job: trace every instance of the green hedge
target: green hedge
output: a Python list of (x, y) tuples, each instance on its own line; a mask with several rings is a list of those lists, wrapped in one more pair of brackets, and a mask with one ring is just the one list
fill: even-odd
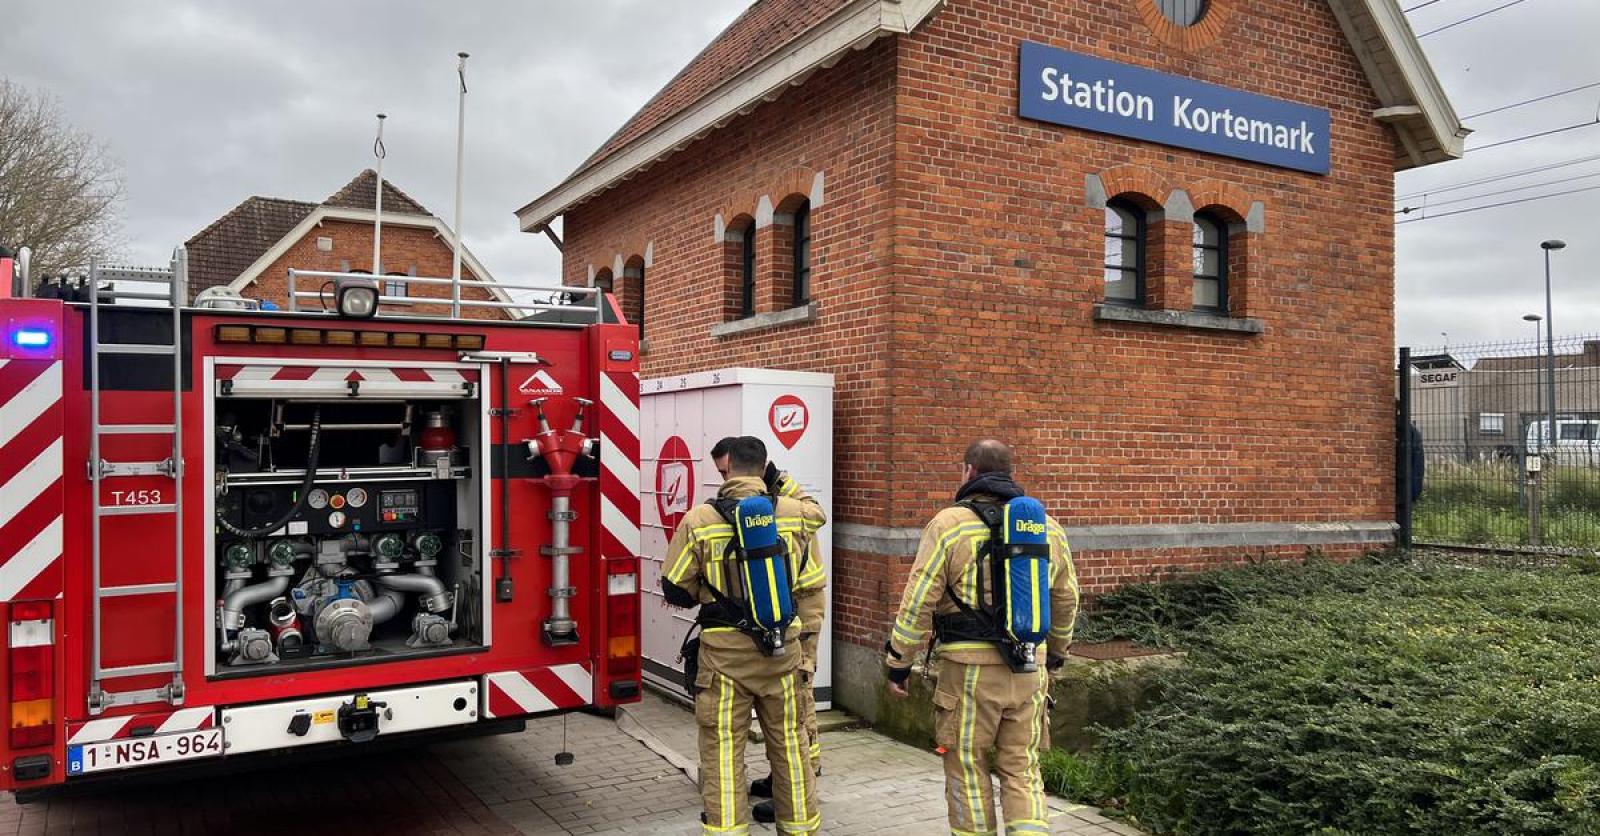
[(1107, 597), (1089, 631), (1181, 643), (1190, 648), (1189, 665), (1163, 680), (1163, 701), (1140, 714), (1131, 727), (1107, 732), (1101, 749), (1087, 758), (1051, 757), (1046, 770), (1053, 787), (1084, 800), (1122, 805), (1147, 829), (1182, 834), (1600, 834), (1600, 577), (1573, 572), (1526, 572), (1374, 563), (1341, 567), (1315, 562), (1303, 567), (1264, 566), (1211, 574), (1163, 587), (1134, 587)]

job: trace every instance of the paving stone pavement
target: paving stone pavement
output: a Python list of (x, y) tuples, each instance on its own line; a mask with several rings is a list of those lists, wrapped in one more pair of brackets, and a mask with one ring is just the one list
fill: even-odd
[[(694, 783), (673, 762), (692, 768), (695, 730), (691, 713), (653, 695), (618, 719), (576, 713), (566, 719), (567, 748), (577, 757), (571, 766), (556, 766), (555, 755), (562, 750), (563, 720), (557, 717), (533, 721), (525, 733), (224, 775), (117, 786), (19, 804), (0, 796), (0, 836), (62, 836), (84, 834), (316, 834), (406, 836), (413, 834), (479, 834), (486, 836), (599, 836), (603, 834), (698, 834), (699, 795)], [(865, 729), (825, 733), (821, 803), (824, 833), (834, 836), (924, 836), (947, 833), (939, 758)], [(1088, 807), (1052, 801), (1053, 833), (1075, 836), (1107, 836), (1138, 833)], [(746, 751), (751, 778), (766, 774), (762, 746), (752, 743)], [(659, 752), (647, 747), (626, 730), (648, 738)], [(753, 833), (775, 833), (771, 825), (754, 825)]]
[[(578, 759), (570, 768), (554, 765), (554, 754), (560, 750), (561, 719), (534, 721), (526, 734), (436, 747), (451, 770), (497, 815), (532, 836), (571, 834), (698, 834), (699, 795), (693, 781), (671, 763), (693, 763), (696, 732), (692, 715), (682, 707), (652, 695), (625, 710), (637, 724), (579, 715), (568, 718), (569, 748)], [(824, 833), (834, 836), (928, 836), (947, 832), (941, 765), (937, 757), (865, 729), (824, 733), (824, 772), (819, 790)], [(1134, 836), (1140, 831), (1100, 815), (1094, 808), (1051, 800), (1053, 833), (1074, 836)], [(752, 743), (747, 748), (747, 768), (751, 778), (767, 773), (762, 746)], [(643, 728), (655, 748), (677, 754), (666, 758), (622, 730)], [(771, 825), (753, 825), (753, 833), (775, 833)]]

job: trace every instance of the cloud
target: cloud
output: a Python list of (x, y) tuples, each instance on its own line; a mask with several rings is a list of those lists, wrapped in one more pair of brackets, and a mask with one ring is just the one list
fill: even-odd
[[(0, 35), (0, 52), (10, 79), (51, 91), (75, 123), (101, 137), (127, 166), (127, 255), (142, 262), (162, 262), (171, 248), (251, 194), (320, 200), (370, 163), (375, 112), (387, 111), (385, 175), (447, 221), (452, 218), (456, 100), (455, 52), (471, 52), (465, 228), (467, 244), (503, 279), (557, 279), (560, 254), (542, 237), (517, 232), (513, 211), (563, 178), (747, 5), (749, 0), (539, 2), (482, 0), (466, 3), (372, 0), (317, 4), (203, 0), (168, 0), (158, 5), (101, 0), (17, 3)], [(1397, 229), (1397, 336), (1400, 344), (1432, 345), (1447, 331), (1452, 342), (1521, 338), (1527, 329), (1520, 316), (1543, 307), (1542, 240), (1559, 236), (1571, 245), (1556, 258), (1557, 328), (1566, 333), (1600, 333), (1600, 191), (1401, 225)], [(1424, 39), (1425, 48), (1457, 110), (1466, 114), (1600, 79), (1592, 34), (1600, 31), (1600, 4), (1590, 0), (1533, 0)], [(1469, 154), (1464, 160), (1398, 175), (1397, 192), (1403, 195), (1600, 152), (1600, 126)], [(1469, 147), (1595, 118), (1600, 89), (1470, 121)], [(1419, 32), (1501, 5), (1503, 0), (1454, 0), (1419, 9), (1409, 17)], [(1524, 185), (1600, 173), (1598, 161), (1512, 182), (1427, 197), (1430, 204)], [(1547, 188), (1438, 208), (1444, 211), (1558, 190)]]

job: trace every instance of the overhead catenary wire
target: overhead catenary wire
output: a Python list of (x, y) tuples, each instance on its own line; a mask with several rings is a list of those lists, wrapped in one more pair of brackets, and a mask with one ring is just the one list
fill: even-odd
[(1569, 125), (1562, 127), (1495, 142), (1484, 145), (1466, 149), (1466, 153), (1473, 153), (1518, 143), (1529, 140), (1560, 134), (1571, 131), (1600, 125), (1600, 118), (1597, 119)]
[(1404, 225), (1502, 207), (1523, 204), (1536, 201), (1600, 190), (1600, 185), (1582, 188), (1506, 201), (1480, 206), (1472, 207), (1397, 221), (1396, 226)]
[(1521, 186), (1438, 202), (1405, 207), (1395, 210), (1395, 214), (1409, 214), (1442, 206), (1455, 205), (1533, 189), (1564, 185), (1573, 182), (1600, 177), (1600, 172), (1594, 172), (1556, 181), (1547, 181), (1530, 185)]
[(1463, 120), (1483, 117), (1509, 110), (1595, 88), (1600, 87), (1600, 81), (1597, 81), (1567, 89), (1514, 102), (1461, 117)]
[(1578, 158), (1485, 177), (1460, 183), (1405, 194), (1397, 196), (1396, 201), (1405, 201), (1427, 196), (1439, 194), (1539, 173), (1600, 160), (1600, 153)]
[(1403, 13), (1408, 13), (1442, 2), (1442, 0), (1425, 0), (1427, 1), (1403, 9)]
[(1422, 33), (1417, 36), (1419, 39), (1445, 31), (1520, 4), (1527, 0), (1513, 0), (1502, 5), (1470, 16), (1431, 30)]

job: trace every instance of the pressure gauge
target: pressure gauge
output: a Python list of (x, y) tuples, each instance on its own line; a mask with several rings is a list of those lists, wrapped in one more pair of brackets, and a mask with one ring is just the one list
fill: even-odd
[(328, 515), (328, 525), (332, 528), (338, 529), (344, 527), (347, 521), (346, 515), (342, 512), (338, 511), (334, 511)]
[(364, 507), (368, 500), (368, 492), (361, 488), (352, 488), (346, 492), (346, 499), (350, 508), (360, 508)]
[(329, 495), (327, 491), (319, 488), (311, 491), (307, 496), (307, 503), (310, 508), (319, 510), (324, 508), (328, 505)]

